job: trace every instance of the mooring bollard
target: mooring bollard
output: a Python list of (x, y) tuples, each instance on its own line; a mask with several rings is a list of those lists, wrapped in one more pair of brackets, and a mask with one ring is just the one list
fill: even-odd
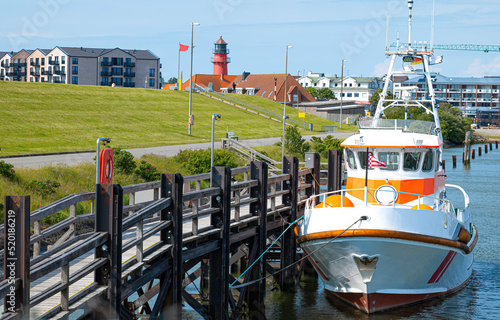
[(475, 159), (475, 149), (472, 149), (472, 159)]
[(456, 155), (453, 155), (452, 158), (453, 164), (453, 168), (456, 168)]

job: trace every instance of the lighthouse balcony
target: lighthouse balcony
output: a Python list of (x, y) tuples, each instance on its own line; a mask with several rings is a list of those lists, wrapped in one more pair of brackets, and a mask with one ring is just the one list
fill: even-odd
[(221, 56), (211, 57), (211, 63), (229, 63), (231, 62), (231, 58), (229, 57)]

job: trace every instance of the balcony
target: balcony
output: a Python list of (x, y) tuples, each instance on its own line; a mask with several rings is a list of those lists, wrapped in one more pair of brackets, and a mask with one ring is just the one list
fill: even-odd
[(135, 72), (125, 72), (123, 76), (128, 78), (132, 78), (135, 77)]
[(40, 62), (34, 62), (29, 64), (32, 66), (33, 67), (40, 67)]
[(55, 70), (54, 73), (56, 75), (66, 75), (66, 74), (65, 70)]
[(8, 72), (6, 74), (7, 76), (12, 77), (24, 77), (26, 76), (26, 72), (22, 72), (18, 70), (10, 72)]
[(52, 75), (53, 75), (53, 71), (49, 70), (45, 71), (41, 71), (43, 72), (41, 74), (45, 76)]
[(10, 66), (10, 64), (8, 62), (4, 61), (2, 61), (1, 66), (4, 68), (9, 68)]
[(107, 67), (112, 66), (113, 66), (113, 63), (110, 61), (101, 61), (101, 66)]
[(124, 62), (123, 65), (125, 67), (135, 67), (135, 62)]
[(54, 78), (53, 83), (61, 83), (63, 82), (59, 79), (55, 79)]
[(135, 87), (135, 82), (131, 82), (129, 83), (125, 82), (123, 85), (123, 87)]
[(12, 63), (11, 62), (10, 67), (15, 68), (19, 68), (28, 66), (27, 65), (27, 63), (25, 62), (20, 62), (22, 63), (17, 62), (16, 63)]
[(101, 74), (102, 77), (108, 77), (112, 76), (112, 72), (108, 71), (102, 71)]
[(59, 60), (49, 60), (48, 63), (50, 65), (60, 65), (60, 64)]
[(111, 86), (111, 82), (103, 81), (101, 81), (100, 85), (103, 86)]

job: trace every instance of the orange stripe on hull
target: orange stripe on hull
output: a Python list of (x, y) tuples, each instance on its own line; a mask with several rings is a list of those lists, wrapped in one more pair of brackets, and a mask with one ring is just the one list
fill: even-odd
[(441, 296), (451, 294), (463, 288), (467, 284), (470, 279), (470, 276), (465, 282), (458, 287), (445, 292), (422, 294), (400, 294), (362, 293), (343, 293), (326, 290), (326, 292), (355, 307), (360, 310), (369, 314), (395, 308), (429, 300)]
[(468, 254), (473, 250), (477, 242), (478, 235), (475, 231), (475, 238), (470, 247), (463, 243), (462, 242), (448, 239), (425, 235), (399, 231), (371, 229), (356, 229), (352, 230), (336, 230), (309, 234), (301, 236), (297, 239), (299, 244), (309, 241), (329, 239), (336, 237), (342, 238), (353, 237), (369, 237), (384, 238), (397, 239), (421, 242), (446, 246), (459, 249)]

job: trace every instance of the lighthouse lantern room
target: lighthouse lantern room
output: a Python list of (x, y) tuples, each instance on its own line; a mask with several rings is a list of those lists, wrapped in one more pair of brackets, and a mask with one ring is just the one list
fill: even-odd
[(219, 40), (215, 43), (215, 47), (213, 51), (214, 55), (212, 59), (213, 66), (213, 75), (228, 75), (228, 69), (227, 65), (230, 63), (230, 59), (227, 55), (229, 54), (229, 49), (227, 49), (227, 43), (223, 40), (221, 35)]

